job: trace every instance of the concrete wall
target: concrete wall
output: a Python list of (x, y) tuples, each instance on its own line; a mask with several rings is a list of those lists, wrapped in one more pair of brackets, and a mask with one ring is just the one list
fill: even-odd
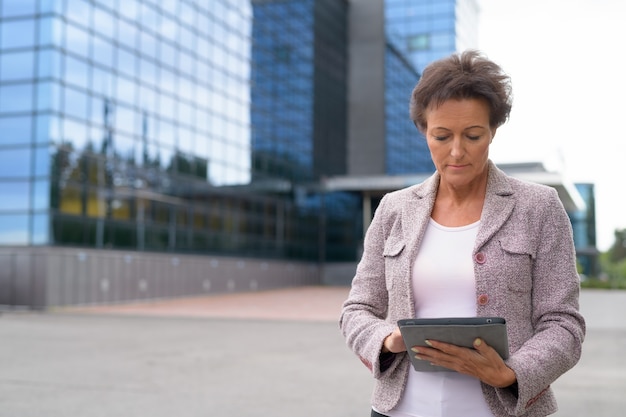
[(20, 306), (43, 309), (56, 306), (107, 303), (233, 292), (252, 291), (303, 285), (318, 285), (322, 283), (321, 270), (318, 264), (252, 259), (117, 251), (46, 247), (0, 248), (0, 305)]
[(386, 173), (385, 158), (385, 89), (384, 64), (385, 60), (384, 1), (360, 0), (351, 0), (349, 10), (349, 55), (348, 96), (348, 148), (347, 175), (377, 175)]

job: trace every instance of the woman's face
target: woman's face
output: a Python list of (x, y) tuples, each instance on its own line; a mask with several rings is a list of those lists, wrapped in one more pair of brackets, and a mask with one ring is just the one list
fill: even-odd
[(446, 101), (437, 107), (431, 106), (426, 113), (426, 137), (432, 160), (441, 177), (441, 185), (457, 188), (470, 186), (486, 180), (489, 146), (495, 134), (495, 130), (489, 126), (489, 107), (486, 101), (481, 99), (452, 99)]

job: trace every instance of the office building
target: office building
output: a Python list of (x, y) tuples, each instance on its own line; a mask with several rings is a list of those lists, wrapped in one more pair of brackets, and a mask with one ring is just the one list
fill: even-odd
[(293, 285), (349, 282), (359, 255), (364, 231), (382, 193), (416, 181), (434, 171), (424, 140), (408, 118), (408, 96), (426, 62), (471, 43), (476, 11), (474, 1), (266, 0), (0, 0), (0, 304), (41, 307), (262, 289)]

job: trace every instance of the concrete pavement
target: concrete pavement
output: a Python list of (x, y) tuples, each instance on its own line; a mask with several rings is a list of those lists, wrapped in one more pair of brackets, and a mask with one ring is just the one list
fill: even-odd
[[(276, 417), (369, 416), (369, 399), (372, 383), (369, 373), (346, 347), (337, 326), (340, 305), (347, 294), (348, 288), (309, 287), (244, 294), (235, 294), (127, 305), (64, 309), (45, 313), (5, 312), (0, 318), (0, 417), (34, 417), (165, 416), (190, 417), (214, 415), (240, 417), (272, 416)], [(589, 329), (581, 363), (554, 384), (560, 407), (557, 417), (614, 417), (626, 414), (626, 306), (626, 292), (585, 290), (581, 296), (581, 309), (587, 320)]]

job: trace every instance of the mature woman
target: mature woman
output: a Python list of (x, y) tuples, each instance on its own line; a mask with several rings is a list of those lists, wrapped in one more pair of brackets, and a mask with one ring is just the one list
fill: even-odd
[[(489, 160), (489, 148), (497, 130), (508, 118), (512, 104), (510, 79), (499, 66), (475, 51), (467, 51), (435, 62), (426, 68), (411, 97), (410, 116), (425, 137), (437, 172), (421, 184), (387, 194), (382, 200), (366, 235), (363, 254), (342, 312), (340, 326), (349, 346), (373, 374), (376, 382), (372, 398), (372, 416), (409, 417), (456, 417), (545, 416), (557, 410), (550, 384), (579, 361), (585, 330), (584, 321), (578, 310), (579, 282), (569, 219), (554, 188), (524, 182), (506, 175)], [(506, 318), (510, 355), (505, 361), (484, 341), (477, 339), (472, 349), (430, 340), (431, 347), (416, 347), (407, 351), (396, 323), (403, 318), (468, 317), (497, 316)], [(408, 354), (446, 368), (452, 372), (417, 372), (410, 365)]]

